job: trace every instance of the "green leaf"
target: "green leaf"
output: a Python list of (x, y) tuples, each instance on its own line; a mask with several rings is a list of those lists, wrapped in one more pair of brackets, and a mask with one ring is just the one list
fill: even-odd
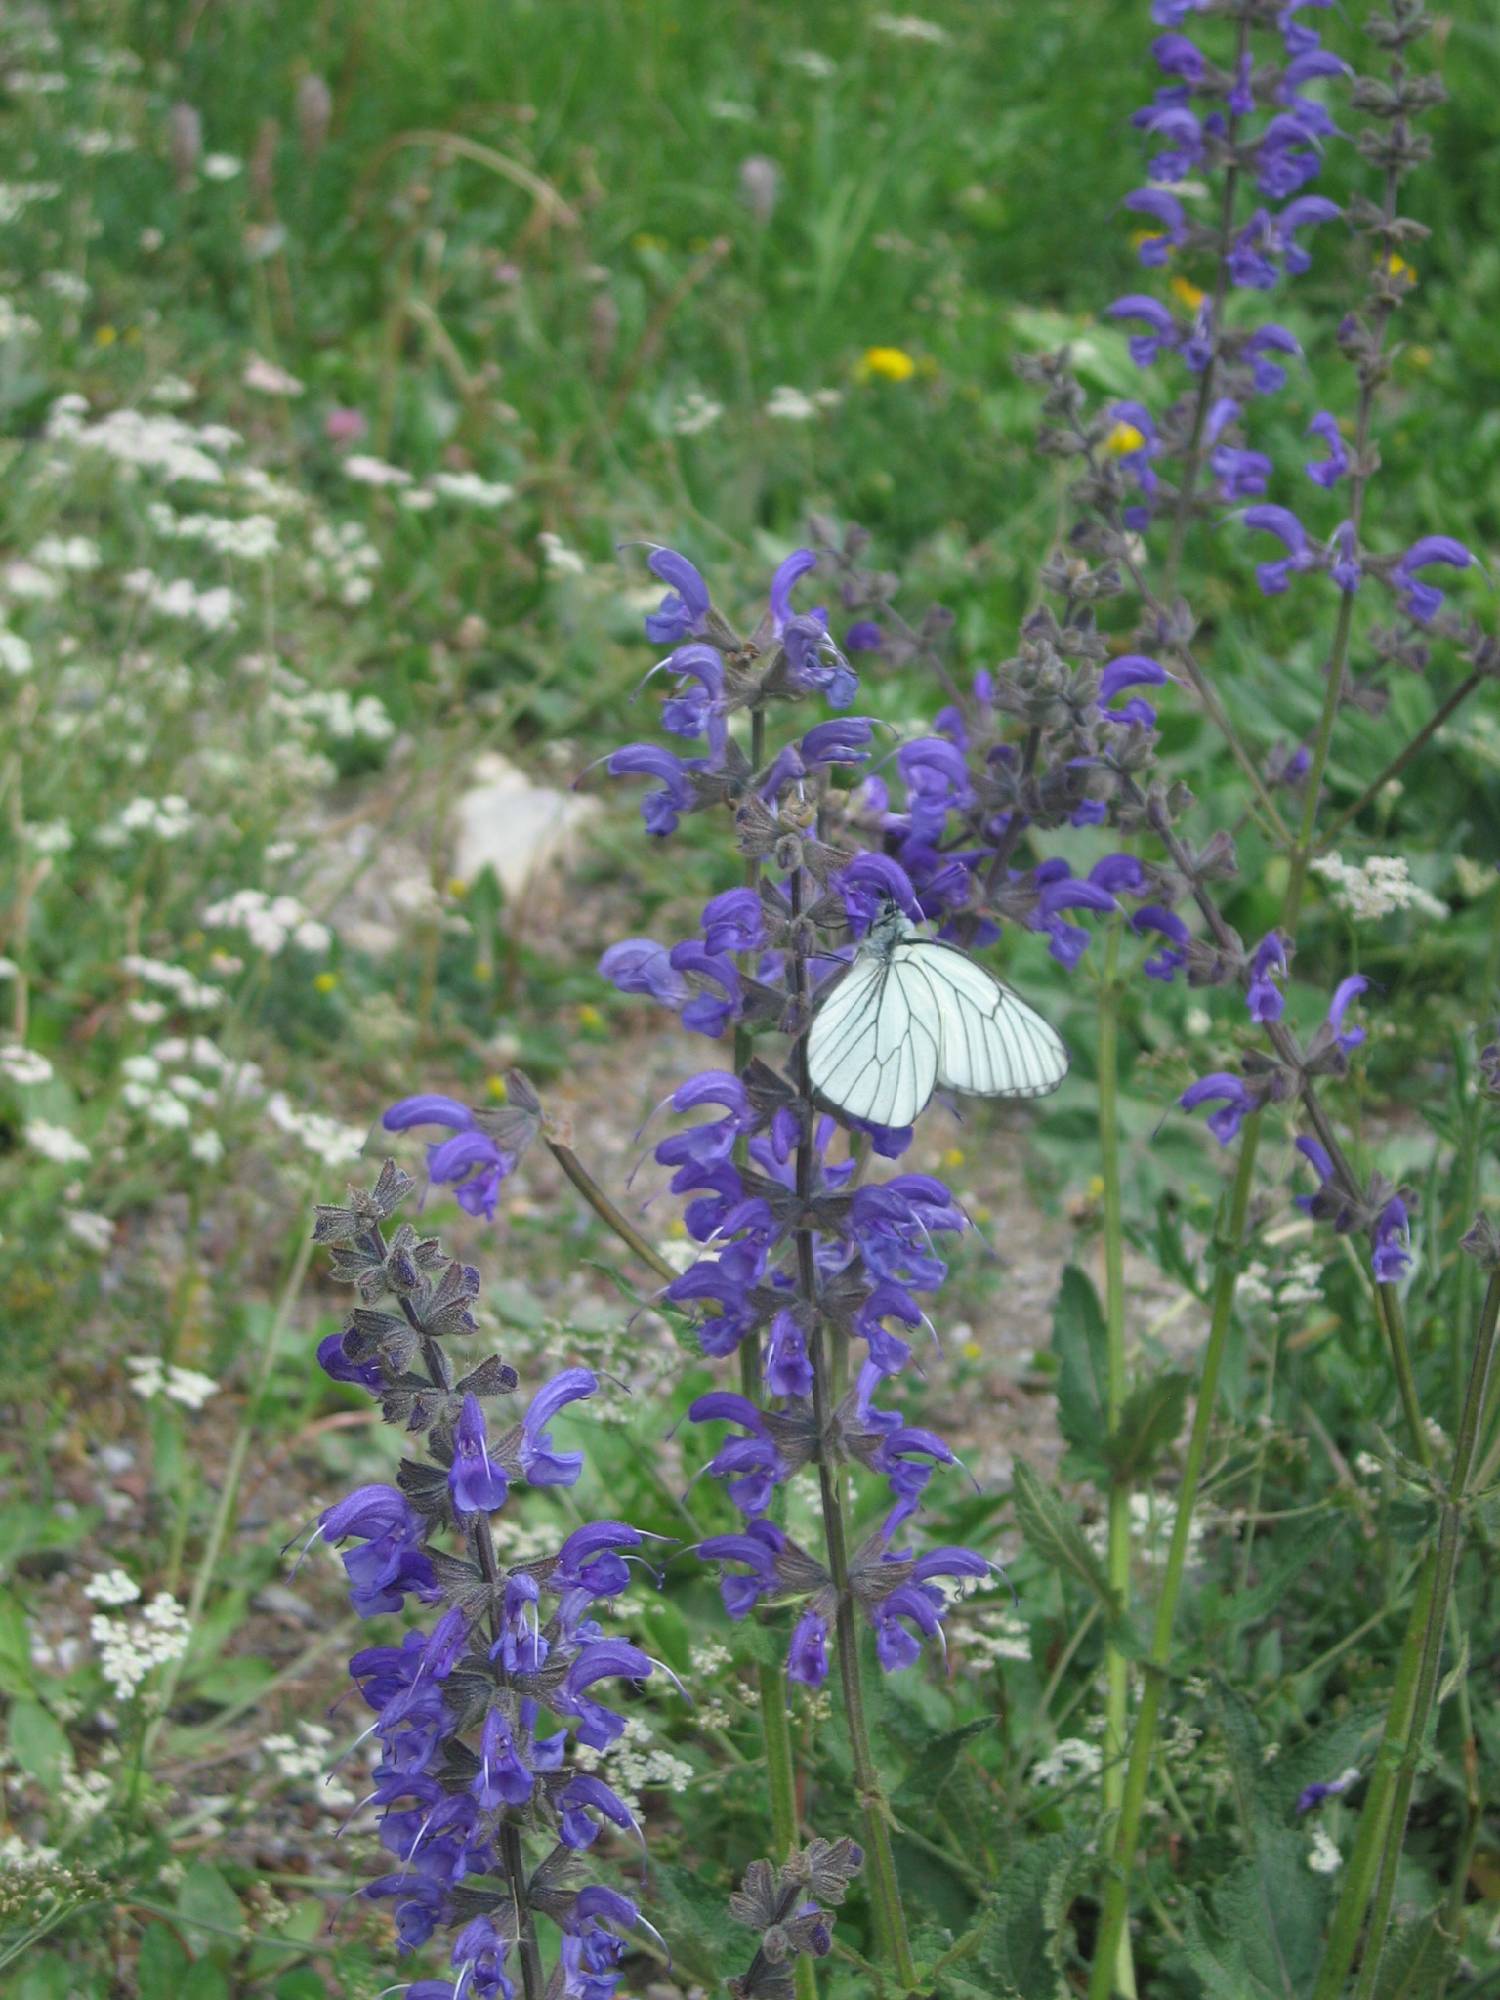
[(1394, 1929), (1388, 1936), (1380, 1961), (1375, 1990), (1376, 2000), (1424, 2000), (1424, 1996), (1445, 1991), (1458, 1969), (1459, 1955), (1455, 1942), (1442, 1933), (1435, 1913)]
[(733, 1921), (727, 1913), (727, 1899), (735, 1885), (726, 1879), (716, 1886), (701, 1869), (690, 1869), (671, 1862), (658, 1862), (652, 1870), (660, 1914), (653, 1917), (671, 1944), (674, 1959), (684, 1971), (718, 1985), (735, 1970), (745, 1970), (754, 1956), (757, 1941), (754, 1933)]
[(1048, 1567), (1064, 1569), (1088, 1587), (1112, 1616), (1119, 1610), (1101, 1560), (1088, 1545), (1077, 1522), (1060, 1497), (1043, 1483), (1023, 1460), (1015, 1460), (1013, 1476), (1013, 1499), (1018, 1525), (1029, 1546)]
[(1073, 1990), (1067, 1977), (1072, 1937), (1066, 1920), (1073, 1899), (1088, 1887), (1094, 1863), (1088, 1851), (1093, 1829), (1081, 1828), (1033, 1840), (1012, 1857), (1001, 1875), (1001, 1885), (983, 1921), (985, 1936), (974, 1958), (962, 1960), (962, 1971), (976, 1981), (979, 1968), (990, 1976), (982, 1988), (992, 2000), (1068, 2000)]
[(185, 1948), (168, 1924), (157, 1921), (151, 1923), (142, 1934), (135, 1974), (140, 2000), (177, 2000), (189, 1969), (190, 1961)]
[(1122, 1482), (1136, 1482), (1146, 1479), (1159, 1455), (1174, 1443), (1182, 1427), (1190, 1384), (1188, 1375), (1180, 1371), (1165, 1371), (1137, 1384), (1125, 1399), (1116, 1428), (1105, 1443), (1105, 1454), (1113, 1474)]
[(38, 1701), (20, 1698), (11, 1704), (8, 1731), (10, 1749), (22, 1770), (49, 1790), (56, 1790), (63, 1772), (72, 1763), (67, 1735), (61, 1726)]
[(891, 1802), (899, 1814), (919, 1806), (930, 1806), (951, 1776), (967, 1744), (975, 1737), (994, 1733), (996, 1726), (993, 1716), (985, 1715), (929, 1738), (922, 1746), (920, 1758)]
[(239, 1902), (223, 1875), (207, 1861), (198, 1860), (190, 1866), (179, 1889), (177, 1907), (190, 1950), (198, 1957), (211, 1953), (221, 1956), (233, 1950), (243, 1937), (243, 1914)]
[(0, 1694), (10, 1697), (30, 1693), (35, 1685), (35, 1674), (31, 1659), (27, 1623), (19, 1602), (14, 1597), (4, 1596), (0, 1598)]
[(1214, 1889), (1211, 1909), (1200, 1899), (1190, 1907), (1185, 1928), (1185, 1956), (1204, 1984), (1205, 2000), (1279, 2000), (1309, 1991), (1320, 1956), (1324, 1921), (1332, 1891), (1330, 1880), (1307, 1866), (1308, 1847), (1305, 1836), (1288, 1829), (1260, 1829), (1253, 1852), (1231, 1868)]
[(1107, 1352), (1107, 1333), (1103, 1311), (1091, 1279), (1077, 1265), (1064, 1268), (1053, 1314), (1051, 1347), (1058, 1364), (1057, 1398), (1059, 1427), (1071, 1450), (1068, 1470), (1080, 1476), (1100, 1476), (1105, 1469)]
[(205, 1957), (193, 1965), (180, 1989), (182, 2000), (230, 2000), (230, 1990), (225, 1973), (213, 1959)]
[(98, 1511), (93, 1509), (70, 1515), (58, 1514), (48, 1507), (21, 1504), (8, 1506), (0, 1520), (0, 1575), (5, 1574), (21, 1558), (30, 1554), (68, 1548), (82, 1539), (99, 1520)]

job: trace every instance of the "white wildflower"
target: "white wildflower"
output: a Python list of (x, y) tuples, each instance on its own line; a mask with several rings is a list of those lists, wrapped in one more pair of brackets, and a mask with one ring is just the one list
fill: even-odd
[(160, 1593), (132, 1618), (112, 1618), (101, 1613), (90, 1620), (90, 1635), (99, 1650), (102, 1669), (118, 1700), (130, 1700), (153, 1669), (181, 1657), (186, 1652), (190, 1630), (185, 1611), (169, 1593)]
[(1308, 1858), (1308, 1867), (1314, 1872), (1321, 1874), (1332, 1874), (1342, 1866), (1342, 1855), (1337, 1845), (1324, 1827), (1318, 1826), (1313, 1830)]
[(120, 1567), (108, 1571), (95, 1573), (84, 1587), (83, 1595), (93, 1603), (104, 1606), (117, 1607), (138, 1601), (141, 1595), (139, 1585)]
[(353, 454), (342, 461), (342, 469), (346, 477), (359, 483), (377, 487), (406, 486), (412, 484), (412, 474), (374, 456), (365, 454)]
[(1411, 881), (1408, 863), (1402, 856), (1368, 856), (1363, 863), (1349, 864), (1336, 853), (1316, 858), (1311, 864), (1312, 870), (1328, 883), (1334, 904), (1358, 921), (1377, 921), (1398, 910), (1411, 909), (1435, 920), (1449, 915), (1448, 906)]
[(89, 1148), (65, 1127), (40, 1119), (32, 1119), (23, 1128), (23, 1140), (33, 1150), (55, 1164), (63, 1166), (86, 1165), (92, 1158)]
[(451, 473), (438, 471), (427, 482), (430, 489), (441, 496), (482, 509), (496, 509), (514, 497), (514, 487), (503, 482), (488, 482), (472, 472)]
[(85, 1209), (71, 1209), (64, 1214), (64, 1225), (69, 1234), (85, 1248), (98, 1255), (104, 1254), (111, 1247), (114, 1237), (114, 1221), (102, 1213)]
[(29, 643), (19, 635), (0, 626), (0, 670), (17, 679), (29, 673), (33, 665), (33, 654)]
[(215, 182), (226, 182), (237, 177), (242, 170), (242, 163), (237, 157), (226, 152), (213, 152), (206, 155), (201, 162), (201, 171), (205, 178)]
[(541, 531), (537, 537), (537, 544), (542, 556), (544, 567), (552, 576), (583, 575), (588, 567), (583, 557), (564, 542), (560, 536), (550, 531)]
[(45, 1056), (18, 1043), (0, 1043), (0, 1075), (19, 1087), (29, 1087), (43, 1084), (51, 1080), (54, 1074), (53, 1065)]
[(681, 436), (693, 436), (701, 434), (712, 428), (724, 414), (724, 405), (695, 389), (682, 397), (675, 406), (670, 416), (670, 427), (675, 434)]
[(273, 396), (296, 397), (304, 393), (304, 384), (287, 371), (258, 355), (252, 355), (247, 361), (241, 376), (243, 386), (251, 392)]
[(1102, 1768), (1102, 1752), (1099, 1746), (1076, 1737), (1062, 1739), (1045, 1757), (1035, 1763), (1028, 1774), (1030, 1782), (1041, 1787), (1059, 1783), (1073, 1770), (1086, 1777), (1096, 1776)]
[(893, 39), (937, 45), (945, 43), (949, 40), (948, 32), (937, 23), (918, 16), (878, 13), (871, 17), (871, 27)]

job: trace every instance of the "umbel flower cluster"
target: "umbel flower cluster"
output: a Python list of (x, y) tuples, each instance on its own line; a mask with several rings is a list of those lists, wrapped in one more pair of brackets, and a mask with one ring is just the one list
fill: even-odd
[[(602, 1618), (630, 1580), (626, 1557), (645, 1537), (621, 1521), (592, 1522), (566, 1535), (554, 1556), (505, 1567), (497, 1558), (490, 1522), (515, 1488), (574, 1485), (583, 1456), (554, 1450), (548, 1427), (561, 1408), (598, 1390), (589, 1370), (565, 1368), (541, 1388), (518, 1421), (499, 1426), (490, 1414), (517, 1390), (516, 1370), (492, 1354), (458, 1376), (450, 1346), (475, 1335), (479, 1274), (406, 1225), (385, 1228), (414, 1182), (389, 1161), (372, 1190), (351, 1190), (347, 1206), (319, 1208), (315, 1239), (331, 1247), (333, 1272), (359, 1295), (345, 1328), (322, 1342), (318, 1359), (331, 1378), (361, 1385), (425, 1455), (402, 1459), (395, 1484), (364, 1485), (320, 1514), (316, 1536), (342, 1548), (353, 1608), (364, 1617), (400, 1611), (409, 1601), (432, 1609), (431, 1627), (355, 1652), (348, 1670), (369, 1710), (380, 1753), (369, 1798), (391, 1866), (361, 1892), (391, 1904), (402, 1950), (417, 1948), (440, 1929), (454, 1929), (450, 1978), (420, 1980), (406, 1989), (419, 2000), (510, 2000), (543, 1994), (536, 1916), (557, 1924), (562, 1944), (548, 1994), (609, 2000), (638, 1911), (629, 1897), (601, 1884), (580, 1886), (580, 1858), (606, 1822), (634, 1832), (632, 1812), (601, 1778), (569, 1761), (574, 1742), (603, 1751), (624, 1733), (625, 1718), (600, 1700), (602, 1683), (645, 1680), (654, 1664), (636, 1645), (608, 1634)], [(540, 1839), (550, 1844), (540, 1861), (527, 1856)]]

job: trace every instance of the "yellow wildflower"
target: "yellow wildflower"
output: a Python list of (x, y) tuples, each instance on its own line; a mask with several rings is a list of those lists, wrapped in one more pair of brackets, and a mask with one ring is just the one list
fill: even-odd
[(325, 970), (315, 975), (313, 982), (314, 990), (321, 995), (328, 995), (334, 992), (339, 984), (339, 977), (337, 973)]
[(115, 328), (109, 324), (102, 324), (97, 328), (94, 336), (96, 345), (102, 348), (111, 347), (116, 341), (118, 336)]
[(1417, 275), (1416, 269), (1397, 253), (1389, 252), (1380, 261), (1380, 268), (1389, 276), (1403, 279), (1412, 284), (1416, 283)]
[(464, 878), (455, 875), (448, 878), (446, 885), (446, 893), (452, 898), (462, 898), (467, 892), (468, 884)]
[(1141, 449), (1145, 443), (1144, 434), (1135, 426), (1125, 421), (1116, 421), (1103, 440), (1105, 451), (1113, 455), (1124, 455)]
[(965, 1155), (962, 1149), (955, 1146), (945, 1150), (941, 1157), (941, 1164), (945, 1170), (956, 1170), (964, 1165)]
[(964, 1358), (971, 1361), (976, 1361), (982, 1358), (983, 1350), (978, 1340), (970, 1339), (962, 1343), (961, 1352)]
[(1176, 298), (1190, 311), (1195, 311), (1205, 302), (1207, 295), (1203, 290), (1181, 275), (1173, 275), (1169, 281), (1169, 288)]
[(911, 355), (899, 347), (887, 346), (872, 346), (866, 350), (855, 371), (861, 380), (878, 380), (900, 383), (910, 380), (917, 371), (917, 363)]
[(591, 1003), (584, 1003), (577, 1009), (577, 1018), (580, 1025), (589, 1029), (596, 1029), (603, 1026), (604, 1018), (600, 1010)]
[(486, 1077), (484, 1086), (486, 1095), (491, 1101), (504, 1104), (508, 1098), (508, 1090), (505, 1078), (501, 1075), (492, 1073)]

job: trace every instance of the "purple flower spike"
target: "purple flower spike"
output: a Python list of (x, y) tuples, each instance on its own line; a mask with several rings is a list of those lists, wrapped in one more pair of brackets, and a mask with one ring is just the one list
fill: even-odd
[(1336, 418), (1328, 411), (1319, 411), (1309, 422), (1305, 435), (1316, 437), (1321, 441), (1327, 454), (1325, 458), (1308, 462), (1305, 468), (1308, 477), (1326, 489), (1331, 489), (1349, 471), (1350, 461)]
[(1150, 366), (1160, 351), (1173, 351), (1179, 343), (1179, 328), (1171, 312), (1155, 298), (1143, 294), (1123, 296), (1105, 309), (1107, 318), (1141, 321), (1149, 330), (1145, 333), (1130, 336), (1129, 352), (1138, 366)]
[(449, 1490), (455, 1512), (462, 1517), (476, 1513), (490, 1513), (501, 1507), (507, 1498), (508, 1482), (502, 1470), (489, 1456), (485, 1421), (481, 1405), (474, 1395), (466, 1394), (454, 1433), (454, 1456), (448, 1475)]
[(1399, 1196), (1392, 1196), (1381, 1211), (1372, 1234), (1372, 1270), (1377, 1281), (1383, 1284), (1396, 1284), (1406, 1273), (1412, 1263), (1407, 1210)]
[(1309, 569), (1316, 559), (1309, 546), (1306, 531), (1295, 515), (1284, 507), (1267, 504), (1246, 509), (1242, 517), (1245, 526), (1257, 531), (1270, 533), (1282, 542), (1288, 553), (1283, 559), (1257, 565), (1256, 575), (1260, 587), (1267, 596), (1285, 591), (1291, 572)]
[(1241, 1079), (1230, 1073), (1219, 1072), (1208, 1075), (1191, 1085), (1181, 1095), (1178, 1101), (1181, 1108), (1191, 1111), (1206, 1103), (1219, 1103), (1222, 1108), (1211, 1113), (1207, 1121), (1208, 1128), (1221, 1146), (1227, 1146), (1237, 1135), (1244, 1118), (1256, 1108)]
[(1470, 567), (1475, 560), (1466, 546), (1450, 537), (1433, 535), (1419, 539), (1402, 557), (1392, 573), (1392, 581), (1402, 608), (1415, 621), (1426, 624), (1436, 615), (1444, 600), (1442, 591), (1421, 579), (1416, 573), (1429, 566), (1439, 565), (1462, 569)]
[(599, 1387), (598, 1378), (588, 1369), (573, 1366), (558, 1373), (536, 1394), (522, 1423), (521, 1462), (530, 1485), (575, 1485), (583, 1466), (582, 1453), (554, 1454), (546, 1426), (565, 1404), (593, 1396)]
[(700, 632), (710, 608), (709, 592), (701, 575), (693, 564), (677, 552), (664, 547), (655, 549), (648, 558), (648, 569), (669, 587), (656, 613), (649, 615), (645, 622), (646, 636), (658, 645), (676, 645)]
[(1366, 1032), (1362, 1027), (1345, 1028), (1343, 1024), (1345, 1015), (1350, 1004), (1369, 987), (1369, 979), (1362, 975), (1353, 975), (1344, 979), (1335, 990), (1327, 1016), (1327, 1024), (1333, 1032), (1338, 1047), (1347, 1052), (1358, 1046), (1365, 1040)]
[(769, 597), (771, 613), (776, 630), (779, 635), (795, 616), (791, 604), (791, 592), (798, 581), (817, 567), (817, 557), (813, 552), (803, 549), (792, 552), (778, 567), (772, 579)]
[(1251, 959), (1247, 1003), (1251, 1019), (1262, 1024), (1280, 1020), (1284, 1011), (1284, 998), (1276, 983), (1277, 979), (1286, 978), (1287, 968), (1285, 942), (1278, 933), (1272, 932), (1260, 943)]
[(788, 1680), (809, 1687), (821, 1687), (827, 1679), (829, 1668), (827, 1653), (827, 1621), (810, 1608), (803, 1613), (794, 1630), (789, 1648), (786, 1671)]

